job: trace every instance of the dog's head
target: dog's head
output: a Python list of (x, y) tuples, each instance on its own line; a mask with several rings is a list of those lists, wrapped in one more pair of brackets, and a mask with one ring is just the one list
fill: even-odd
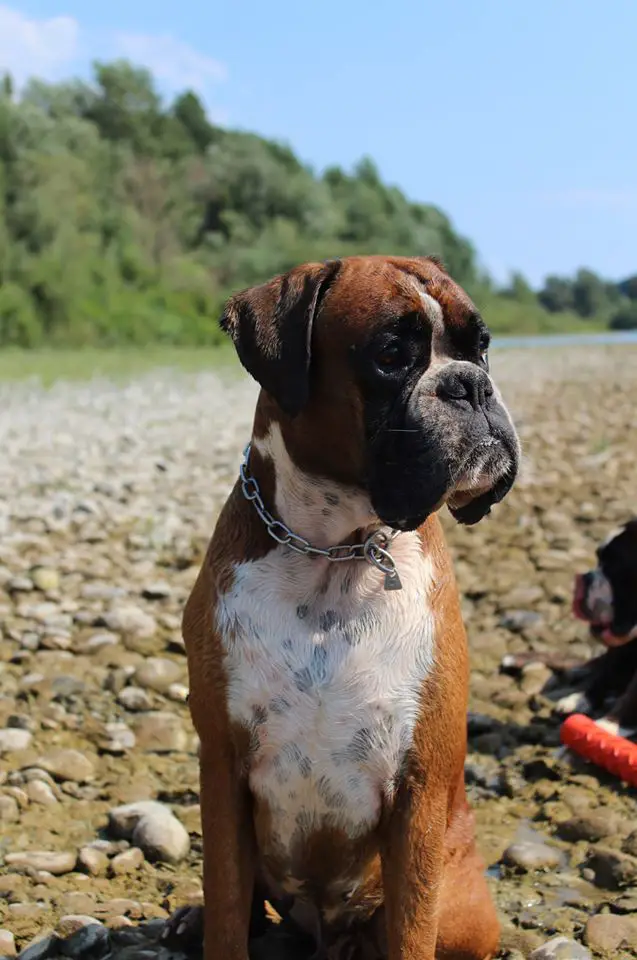
[(475, 305), (435, 259), (369, 256), (302, 266), (265, 284), (234, 296), (227, 305), (220, 324), (233, 340), (242, 364), (263, 388), (254, 433), (267, 428), (266, 420), (278, 420), (290, 457), (308, 473), (364, 488), (379, 519), (398, 530), (414, 529), (445, 502), (459, 523), (474, 524), (511, 490), (519, 465), (519, 442), (510, 417), (491, 376), (488, 363), (489, 332)]
[(620, 646), (637, 637), (637, 517), (627, 523), (620, 531), (609, 536), (600, 546), (597, 551), (598, 564), (594, 569), (576, 576), (574, 594), (573, 609), (576, 616), (589, 624), (594, 635), (609, 647)]

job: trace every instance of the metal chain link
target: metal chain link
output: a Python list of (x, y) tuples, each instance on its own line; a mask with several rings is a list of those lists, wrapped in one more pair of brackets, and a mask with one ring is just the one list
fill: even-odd
[(244, 458), (240, 468), (240, 476), (242, 491), (245, 499), (252, 503), (258, 515), (263, 522), (269, 534), (277, 543), (289, 547), (292, 551), (311, 558), (320, 557), (332, 562), (341, 562), (355, 560), (365, 560), (385, 574), (386, 578), (394, 578), (399, 582), (395, 561), (387, 549), (388, 545), (401, 531), (393, 531), (376, 530), (363, 543), (338, 545), (327, 548), (314, 547), (304, 538), (296, 534), (268, 511), (263, 501), (257, 481), (250, 474), (248, 465), (251, 446), (249, 442), (244, 451)]

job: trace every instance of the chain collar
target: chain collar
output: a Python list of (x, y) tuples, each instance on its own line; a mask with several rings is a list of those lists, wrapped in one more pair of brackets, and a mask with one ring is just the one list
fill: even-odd
[(322, 558), (332, 562), (340, 562), (356, 560), (364, 560), (385, 574), (384, 589), (401, 589), (402, 585), (393, 558), (387, 548), (400, 531), (375, 531), (361, 544), (346, 544), (323, 548), (312, 546), (307, 540), (291, 531), (285, 524), (275, 518), (265, 507), (257, 481), (249, 472), (249, 457), (251, 446), (249, 442), (244, 451), (244, 457), (240, 469), (240, 476), (242, 492), (246, 500), (252, 503), (259, 517), (264, 524), (269, 535), (278, 543), (287, 547), (296, 553), (313, 558)]

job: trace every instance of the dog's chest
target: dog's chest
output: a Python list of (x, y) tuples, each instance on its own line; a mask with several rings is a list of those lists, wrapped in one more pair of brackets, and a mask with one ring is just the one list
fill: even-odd
[(314, 565), (305, 558), (296, 559), (278, 548), (263, 559), (238, 566), (232, 590), (218, 601), (218, 622), (226, 653), (229, 710), (232, 721), (250, 730), (249, 783), (255, 799), (267, 805), (273, 840), (283, 853), (296, 839), (323, 827), (336, 827), (355, 838), (376, 825), (384, 798), (388, 799), (411, 741), (418, 714), (423, 681), (431, 670), (433, 659), (433, 624), (427, 601), (432, 569), (416, 541), (407, 535), (396, 556), (404, 589), (385, 592), (381, 574), (364, 564), (335, 565), (317, 582)]

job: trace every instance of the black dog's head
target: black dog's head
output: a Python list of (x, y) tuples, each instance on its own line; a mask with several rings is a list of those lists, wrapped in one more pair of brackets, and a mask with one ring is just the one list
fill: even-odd
[(610, 647), (620, 646), (637, 637), (637, 517), (627, 523), (620, 531), (612, 534), (597, 550), (598, 565), (592, 570), (576, 576), (574, 594), (573, 609), (576, 616), (589, 624), (594, 635)]
[(366, 490), (377, 518), (398, 530), (413, 530), (445, 502), (459, 523), (474, 524), (510, 491), (518, 470), (520, 452), (516, 431), (488, 368), (489, 331), (473, 303), (435, 259), (369, 256), (348, 258), (328, 265), (307, 264), (263, 286), (239, 294), (228, 303), (221, 325), (231, 334), (243, 363), (275, 403), (268, 407), (267, 417), (278, 421), (290, 457), (311, 474), (325, 476)]

